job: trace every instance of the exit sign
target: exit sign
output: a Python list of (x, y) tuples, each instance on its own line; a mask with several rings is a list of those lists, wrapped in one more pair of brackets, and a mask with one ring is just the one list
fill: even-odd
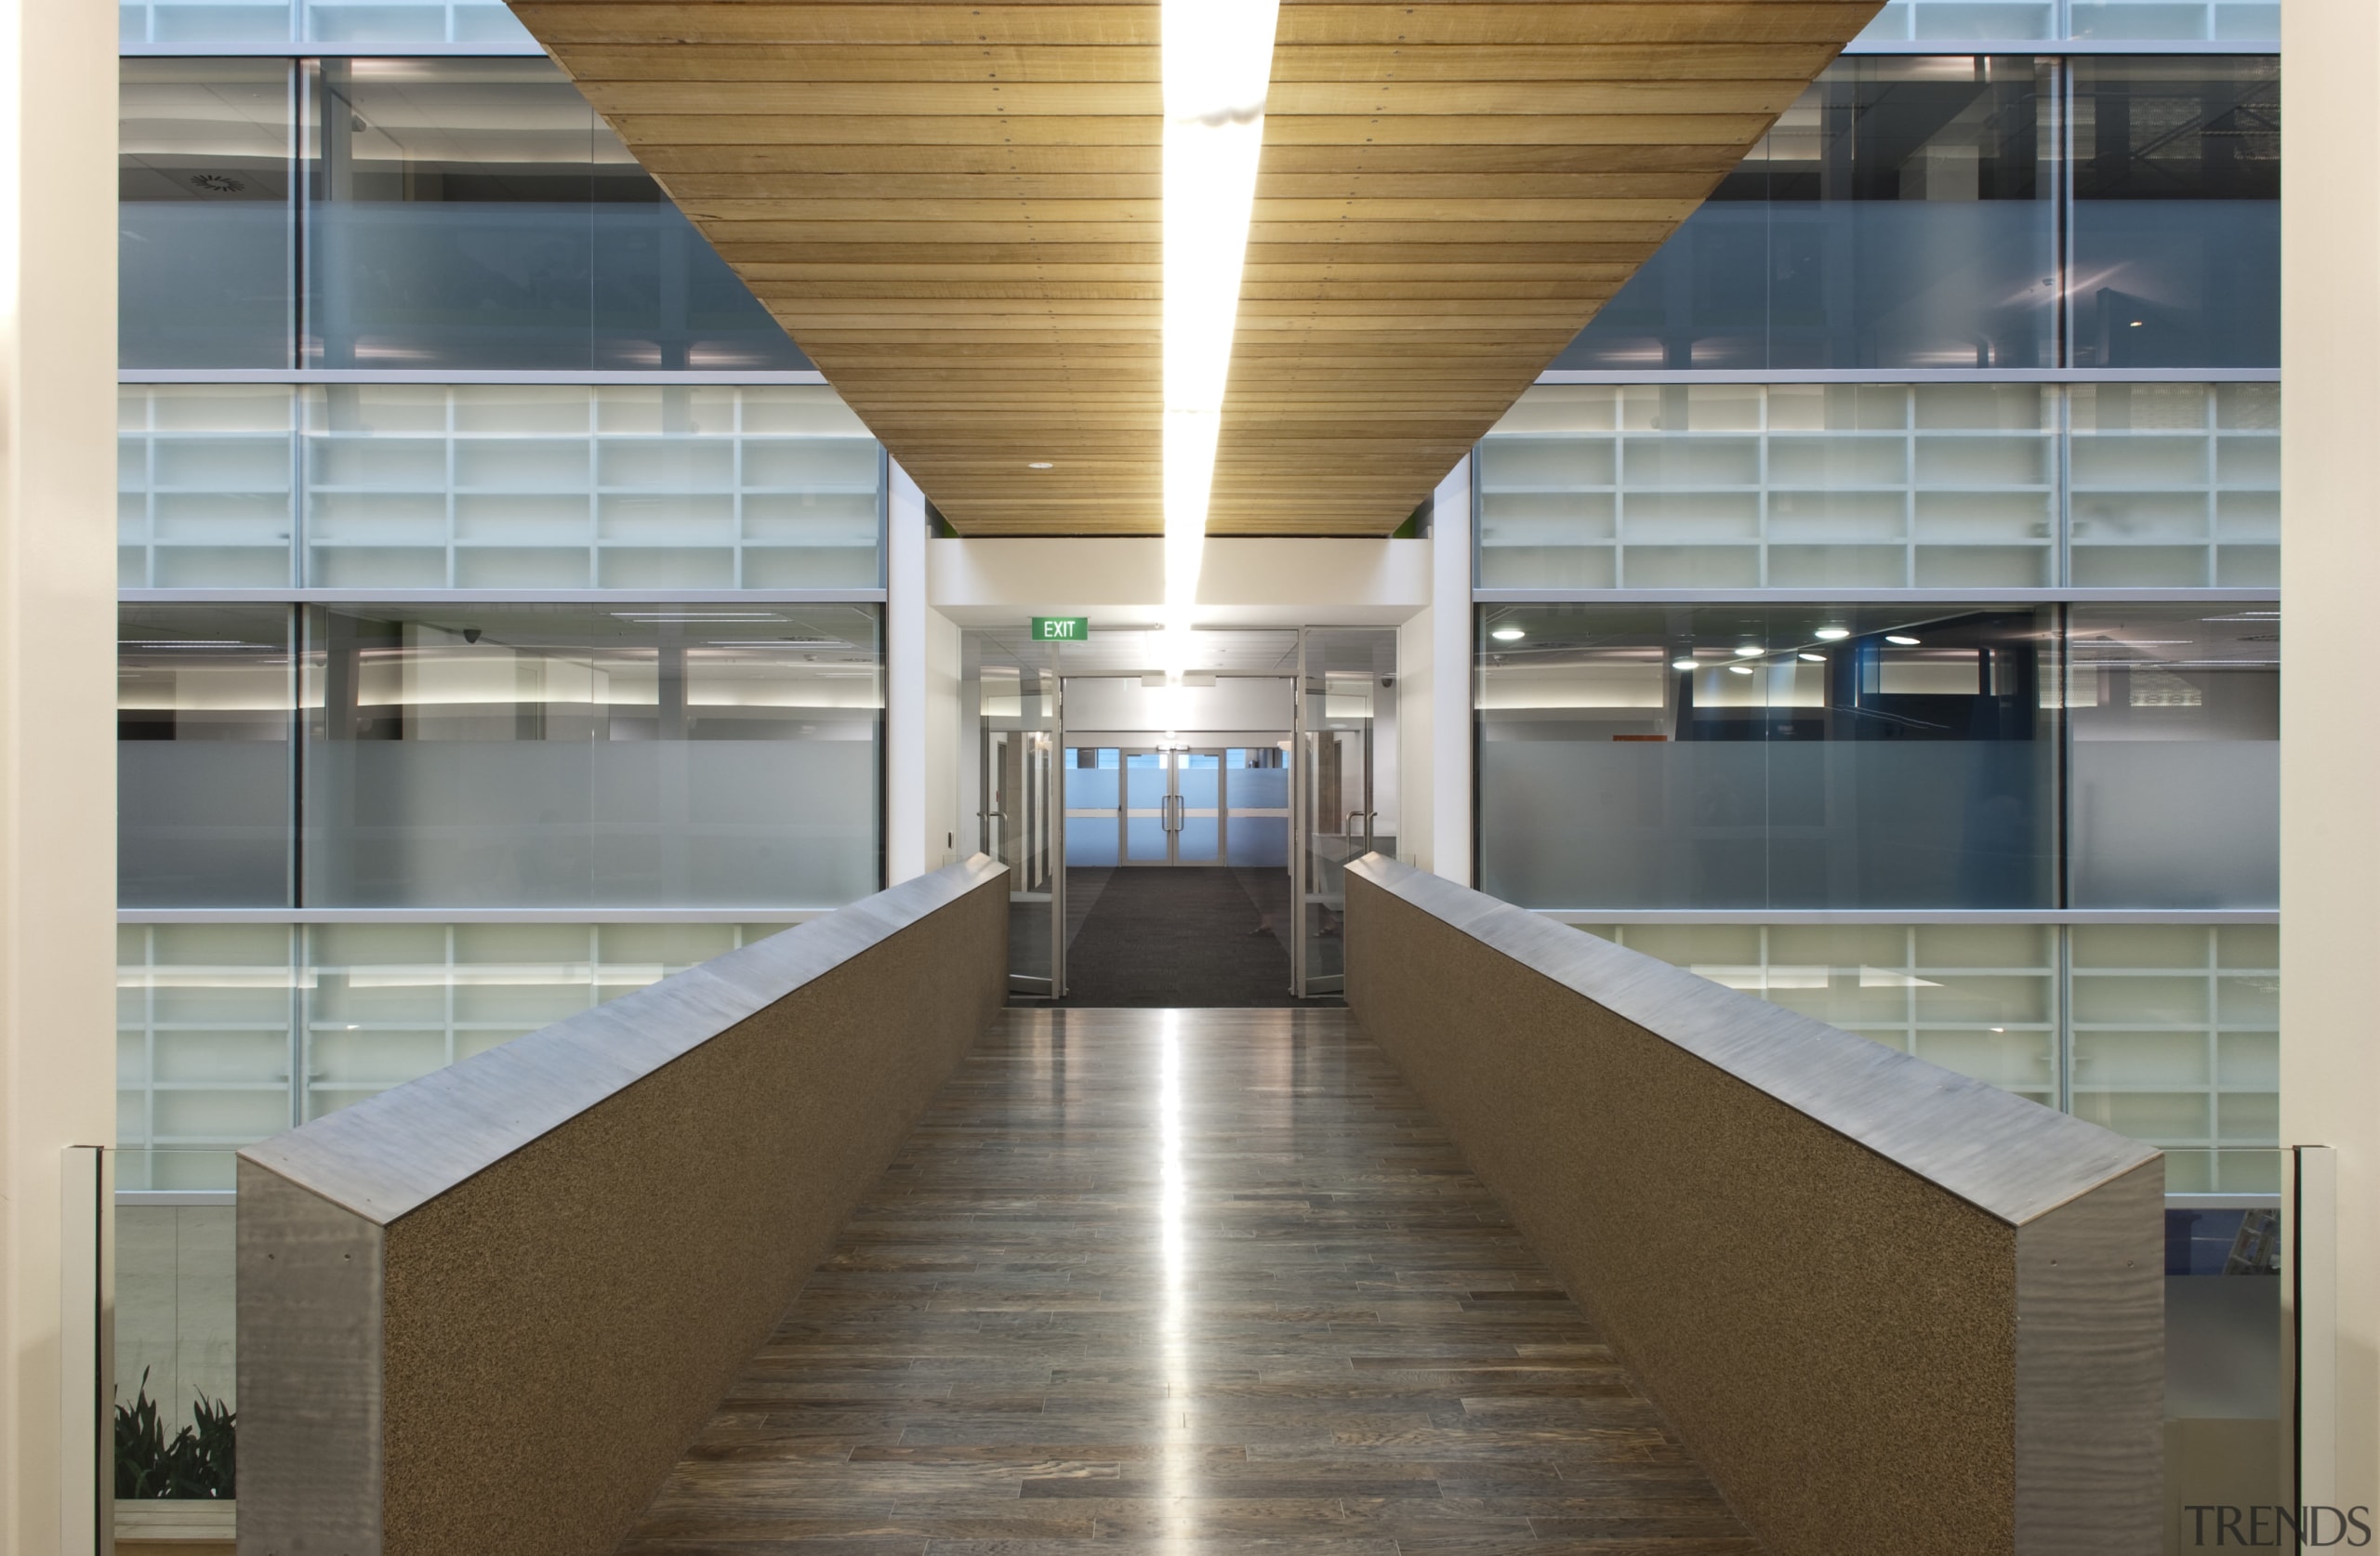
[(1038, 641), (1086, 641), (1089, 635), (1088, 618), (1079, 616), (1030, 618), (1032, 640)]

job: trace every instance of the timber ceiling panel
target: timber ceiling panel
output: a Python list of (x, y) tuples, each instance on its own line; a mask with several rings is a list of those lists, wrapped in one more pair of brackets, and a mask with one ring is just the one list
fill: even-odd
[[(521, 19), (962, 534), (1159, 534), (1159, 7), (1157, 3), (871, 4), (826, 0), (515, 0)], [(1380, 534), (1393, 530), (1878, 8), (1877, 0), (1284, 0), (1210, 529), (1214, 534)]]

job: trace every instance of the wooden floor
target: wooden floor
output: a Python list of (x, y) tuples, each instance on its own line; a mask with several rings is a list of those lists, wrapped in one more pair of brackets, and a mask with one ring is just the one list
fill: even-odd
[(977, 1048), (628, 1541), (624, 1554), (919, 1553), (923, 1556), (1051, 1556), (1060, 1552), (1586, 1553), (1617, 1556), (1733, 1556), (1759, 1551), (1394, 1072), (1340, 1010), (1012, 1010)]

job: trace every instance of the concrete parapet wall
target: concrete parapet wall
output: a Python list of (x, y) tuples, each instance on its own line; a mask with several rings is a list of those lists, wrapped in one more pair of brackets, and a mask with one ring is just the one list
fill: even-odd
[(2146, 1555), (2161, 1548), (2162, 1349), (2162, 1158), (2136, 1142), (1375, 855), (1347, 871), (1347, 996), (1364, 1029), (1403, 1070), (1743, 1517), (1777, 1556)]
[(246, 1150), (238, 1168), (242, 1556), (599, 1556), (612, 1549), (787, 1307), (942, 1083), (1004, 1002), (1007, 872), (978, 855)]

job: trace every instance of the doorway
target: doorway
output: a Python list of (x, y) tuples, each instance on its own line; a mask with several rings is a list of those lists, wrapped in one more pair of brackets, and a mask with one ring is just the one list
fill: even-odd
[(1289, 835), (1288, 735), (1278, 740), (1213, 746), (1069, 745), (1064, 770), (1067, 858), (1074, 867), (1234, 867), (1287, 869)]
[(1395, 632), (1379, 628), (1198, 632), (1197, 646), (1213, 667), (1170, 678), (1148, 669), (1142, 633), (1096, 634), (1088, 642), (1036, 643), (991, 627), (964, 634), (963, 716), (960, 812), (972, 811), (983, 849), (1011, 866), (1012, 996), (1024, 999), (1104, 1006), (1262, 1006), (1334, 998), (1341, 989), (1344, 864), (1369, 848), (1395, 849)]

